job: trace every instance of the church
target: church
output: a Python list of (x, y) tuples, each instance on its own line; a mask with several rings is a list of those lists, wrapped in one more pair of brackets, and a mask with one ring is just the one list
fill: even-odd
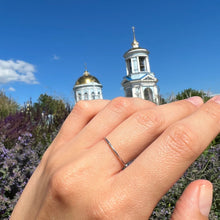
[[(139, 47), (139, 42), (136, 40), (134, 27), (132, 27), (133, 33), (133, 37), (132, 48), (125, 52), (124, 57), (126, 65), (126, 76), (124, 76), (121, 85), (124, 87), (125, 97), (137, 97), (154, 102), (154, 103), (159, 104), (159, 93), (157, 84), (158, 80), (155, 75), (150, 69), (149, 56), (149, 52), (147, 49)], [(102, 85), (97, 78), (89, 73), (86, 69), (82, 76), (77, 80), (73, 88), (74, 92), (75, 102), (83, 100), (103, 99), (102, 90)]]

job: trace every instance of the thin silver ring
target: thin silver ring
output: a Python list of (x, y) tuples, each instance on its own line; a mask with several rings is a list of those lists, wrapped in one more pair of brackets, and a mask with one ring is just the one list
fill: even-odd
[(109, 140), (105, 137), (104, 139), (113, 152), (116, 156), (120, 162), (121, 162), (125, 169), (128, 165), (128, 164), (124, 162), (117, 152), (112, 145)]

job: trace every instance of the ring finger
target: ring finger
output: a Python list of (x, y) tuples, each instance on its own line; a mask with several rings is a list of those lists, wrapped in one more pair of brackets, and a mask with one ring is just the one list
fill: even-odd
[[(170, 125), (175, 122), (189, 115), (195, 111), (203, 102), (201, 98), (193, 97), (189, 99), (171, 103), (166, 105), (157, 106), (153, 108), (148, 109), (139, 111), (134, 114), (122, 123), (110, 133), (107, 137), (111, 144), (120, 157), (123, 161), (127, 163), (135, 158), (152, 142)], [(111, 168), (113, 173), (120, 171), (123, 165), (118, 157), (112, 150), (110, 146), (103, 147), (103, 144), (107, 145), (109, 143), (104, 143), (104, 141), (101, 141), (96, 145), (97, 151), (106, 151), (105, 156), (107, 158), (102, 158), (102, 161), (104, 161), (105, 165), (103, 164), (105, 170), (107, 165), (110, 170)]]

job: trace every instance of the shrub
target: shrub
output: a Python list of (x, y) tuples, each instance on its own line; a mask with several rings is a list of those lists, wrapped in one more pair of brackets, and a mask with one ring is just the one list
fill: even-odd
[(1, 190), (0, 199), (0, 214), (2, 217), (2, 219), (7, 219), (12, 211), (28, 180), (32, 174), (36, 167), (39, 162), (39, 158), (35, 151), (31, 149), (30, 145), (26, 145), (29, 141), (29, 135), (22, 137), (19, 142), (13, 148), (9, 149), (5, 148), (5, 146), (0, 142), (0, 192)]
[(194, 180), (201, 179), (205, 179), (211, 181), (213, 184), (214, 189), (213, 196), (213, 202), (209, 217), (213, 220), (217, 220), (220, 219), (220, 190), (220, 169), (219, 165), (220, 151), (220, 145), (215, 145), (217, 146), (212, 146), (195, 161), (188, 169), (185, 173), (173, 187), (169, 190), (167, 194), (163, 196), (163, 197), (157, 205), (152, 214), (150, 219), (161, 219), (165, 220), (170, 218), (175, 206), (175, 204), (178, 199), (188, 184)]
[[(37, 138), (31, 133), (29, 131), (19, 132), (19, 136), (17, 138), (13, 147), (8, 148), (2, 143), (9, 143), (4, 141), (6, 136), (1, 136), (0, 143), (0, 192), (1, 190), (0, 199), (0, 213), (1, 219), (8, 219), (8, 218), (20, 196), (24, 188), (30, 177), (39, 163), (42, 155), (44, 153), (51, 141), (49, 141), (54, 139), (58, 130), (51, 133), (47, 133), (40, 131), (41, 139)], [(41, 141), (47, 136), (48, 137), (48, 143), (46, 140), (42, 145)], [(37, 129), (40, 129), (39, 125)], [(13, 141), (9, 142), (13, 144)], [(38, 141), (35, 140), (38, 139)]]

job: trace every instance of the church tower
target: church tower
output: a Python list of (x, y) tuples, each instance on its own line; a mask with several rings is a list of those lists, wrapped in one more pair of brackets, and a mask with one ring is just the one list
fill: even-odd
[(149, 51), (146, 49), (139, 47), (139, 44), (136, 39), (134, 27), (132, 27), (133, 31), (133, 37), (132, 48), (127, 51), (124, 55), (126, 66), (127, 73), (125, 77), (123, 78), (122, 85), (124, 88), (126, 98), (127, 97), (137, 97), (148, 100), (152, 101), (157, 104), (159, 104), (159, 96), (157, 84), (158, 80), (150, 69), (149, 56)]
[(102, 90), (102, 85), (97, 78), (91, 75), (90, 74), (86, 69), (85, 72), (83, 74), (76, 82), (73, 89), (74, 90), (75, 102), (77, 102), (81, 100), (90, 100), (99, 99), (103, 99)]

